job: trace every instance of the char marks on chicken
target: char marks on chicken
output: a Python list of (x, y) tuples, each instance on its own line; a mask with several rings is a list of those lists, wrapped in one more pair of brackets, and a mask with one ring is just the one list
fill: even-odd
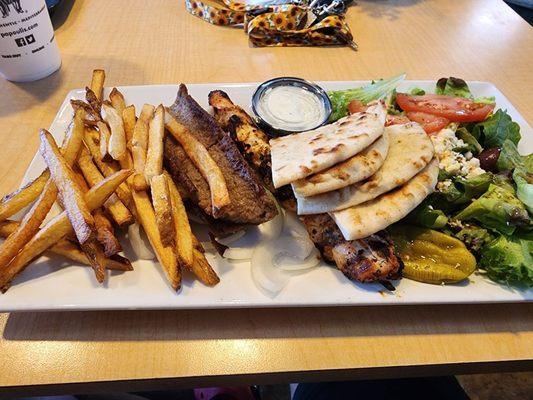
[(312, 241), (321, 253), (325, 261), (335, 264), (340, 271), (351, 280), (362, 282), (386, 281), (390, 279), (396, 279), (400, 277), (402, 262), (394, 253), (394, 246), (386, 232), (382, 231), (363, 239), (346, 241), (332, 218), (327, 214), (304, 215), (300, 219), (304, 224)]
[(227, 94), (221, 90), (216, 90), (209, 93), (209, 103), (213, 108), (215, 118), (224, 131), (226, 131), (234, 141), (243, 156), (249, 164), (258, 174), (266, 188), (272, 192), (284, 208), (294, 210), (296, 206), (296, 201), (291, 186), (287, 185), (281, 187), (276, 190), (273, 185), (272, 179), (270, 146), (268, 136), (258, 127), (250, 116), (240, 107), (234, 104)]

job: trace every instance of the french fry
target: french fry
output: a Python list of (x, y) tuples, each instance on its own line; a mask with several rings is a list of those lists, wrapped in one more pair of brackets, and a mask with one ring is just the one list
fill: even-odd
[(94, 217), (96, 228), (96, 239), (103, 247), (104, 251), (104, 255), (107, 257), (117, 254), (122, 251), (121, 245), (114, 233), (114, 230), (112, 224), (101, 209), (94, 210)]
[(74, 173), (69, 165), (60, 152), (54, 139), (50, 133), (45, 130), (40, 131), (41, 144), (39, 149), (50, 171), (51, 176), (63, 201), (66, 210), (80, 244), (83, 244), (89, 240), (93, 234), (94, 230), (94, 220), (88, 207), (83, 197), (81, 190), (75, 181)]
[(135, 190), (140, 191), (144, 190), (149, 187), (148, 186), (146, 182), (146, 180), (143, 174), (135, 174), (132, 179), (132, 186)]
[(105, 159), (105, 158), (108, 154), (108, 150), (110, 138), (111, 138), (111, 133), (106, 123), (102, 121), (99, 121), (96, 125), (98, 129), (99, 133), (100, 149), (100, 155), (101, 159)]
[(163, 159), (164, 121), (164, 107), (160, 104), (155, 111), (152, 119), (149, 124), (149, 129), (148, 144), (144, 174), (148, 185), (153, 177), (162, 173)]
[(123, 112), (126, 107), (124, 98), (121, 92), (115, 87), (113, 87), (112, 91), (111, 91), (109, 96), (111, 103), (113, 107), (118, 113), (121, 116)]
[(12, 216), (37, 199), (43, 190), (50, 176), (48, 169), (46, 169), (40, 176), (13, 192), (3, 197), (0, 201), (0, 222)]
[[(5, 220), (33, 202), (39, 197), (50, 177), (51, 176), (47, 168), (39, 177), (16, 191), (4, 197), (0, 202), (0, 221)], [(64, 145), (61, 151), (64, 156), (69, 163), (73, 162), (77, 155), (81, 146), (80, 140), (83, 139), (83, 117), (84, 113), (76, 110), (73, 127), (67, 134), (64, 141)]]
[[(119, 161), (119, 165), (120, 165), (122, 169), (133, 169), (133, 162), (132, 157), (129, 151), (126, 151), (126, 152), (125, 156), (121, 159)], [(132, 181), (133, 177), (129, 177), (128, 182)]]
[(121, 114), (115, 108), (104, 102), (102, 105), (102, 109), (104, 113), (103, 117), (110, 127), (111, 133), (109, 140), (107, 151), (114, 160), (119, 160), (126, 156), (127, 149), (125, 133)]
[(151, 193), (152, 201), (155, 213), (156, 224), (161, 238), (161, 241), (164, 247), (172, 246), (175, 241), (175, 227), (171, 210), (172, 206), (170, 196), (168, 184), (165, 176), (162, 174), (153, 177), (151, 181)]
[(105, 80), (105, 71), (100, 69), (95, 69), (97, 70), (93, 70), (92, 79), (91, 83), (90, 88), (95, 94), (98, 100), (101, 101), (103, 100), (103, 88)]
[(91, 105), (81, 100), (73, 99), (69, 101), (74, 111), (82, 110), (85, 112), (84, 119), (84, 124), (91, 126), (95, 126), (98, 122), (102, 120), (100, 114), (93, 109)]
[(21, 224), (0, 246), (0, 269), (5, 268), (8, 263), (13, 259), (24, 245), (35, 235), (55, 201), (57, 197), (57, 189), (53, 181), (49, 179), (39, 198), (22, 220)]
[(194, 136), (189, 133), (185, 127), (181, 124), (167, 111), (164, 115), (166, 128), (175, 138), (181, 145), (189, 157), (201, 173), (208, 183), (211, 193), (211, 199), (213, 211), (213, 216), (217, 217), (219, 210), (230, 203), (230, 198), (225, 179), (219, 167), (211, 157), (206, 148)]
[(194, 249), (194, 261), (192, 265), (192, 271), (199, 280), (203, 283), (208, 286), (213, 286), (219, 283), (220, 279), (216, 273), (212, 268), (203, 253), (197, 249)]
[(96, 278), (99, 283), (104, 282), (105, 278), (105, 272), (106, 258), (103, 250), (101, 245), (96, 238), (92, 237), (84, 243), (80, 245), (90, 264), (93, 269)]
[(150, 243), (156, 254), (156, 256), (164, 271), (171, 286), (174, 290), (178, 290), (181, 286), (181, 272), (173, 247), (163, 247), (156, 223), (155, 214), (146, 191), (133, 191), (132, 194), (136, 206), (138, 218), (148, 238)]
[[(105, 257), (109, 257), (122, 251), (122, 248), (114, 233), (113, 227), (111, 223), (105, 215), (102, 209), (100, 208), (93, 211), (96, 231), (96, 239), (103, 247)], [(77, 169), (74, 169), (76, 181), (84, 194), (88, 192), (89, 188), (81, 172)]]
[(80, 150), (82, 146), (84, 134), (84, 123), (83, 121), (85, 113), (84, 110), (77, 110), (75, 113), (73, 123), (73, 128), (68, 133), (64, 140), (62, 148), (61, 153), (69, 165), (73, 165), (77, 158), (79, 154)]
[[(84, 141), (96, 164), (104, 176), (107, 177), (118, 171), (119, 168), (115, 161), (104, 161), (99, 158), (99, 149), (98, 145), (95, 141), (95, 135), (98, 136), (98, 132), (93, 129), (89, 128), (85, 130)], [(129, 187), (124, 182), (117, 190), (117, 196), (130, 211), (134, 215), (135, 208)]]
[(148, 144), (149, 130), (149, 121), (152, 119), (154, 111), (154, 107), (148, 104), (144, 104), (139, 117), (134, 128), (131, 147), (135, 172), (133, 180), (133, 185), (135, 190), (147, 190), (149, 187), (144, 176)]
[(180, 261), (185, 268), (191, 270), (194, 261), (193, 250), (193, 235), (186, 211), (184, 204), (178, 190), (169, 174), (165, 170), (164, 175), (167, 181), (170, 195), (171, 204), (171, 208), (175, 230), (176, 253)]
[(107, 176), (116, 172), (120, 169), (118, 163), (113, 160), (108, 160), (104, 161), (100, 156), (99, 141), (99, 135), (98, 131), (90, 128), (86, 128), (84, 136), (84, 142), (92, 157), (97, 166), (104, 176)]
[[(47, 250), (44, 254), (47, 255), (59, 255), (81, 264), (84, 265), (90, 265), (89, 261), (86, 256), (77, 244), (65, 239), (62, 239)], [(129, 271), (133, 270), (131, 262), (127, 259), (118, 255), (106, 260), (106, 268), (110, 270), (125, 271)], [(14, 232), (21, 224), (17, 221), (8, 220), (0, 223), (0, 237), (6, 238)]]
[[(104, 204), (104, 206), (117, 224), (122, 227), (131, 224), (134, 220), (133, 216), (128, 209), (117, 196), (116, 194), (112, 194)], [(94, 186), (104, 179), (104, 178), (94, 163), (92, 158), (87, 149), (83, 146), (78, 159), (78, 165), (85, 179), (91, 187)]]
[(93, 91), (89, 87), (85, 87), (86, 93), (85, 98), (87, 103), (91, 106), (95, 113), (97, 113), (100, 117), (101, 109), (101, 102)]
[(118, 255), (114, 255), (106, 260), (106, 267), (108, 270), (123, 271), (131, 271), (134, 269), (129, 259), (126, 258), (117, 254)]
[(136, 122), (136, 113), (134, 105), (129, 105), (123, 110), (122, 115), (123, 122), (126, 138), (127, 146), (131, 151), (131, 143)]
[[(39, 197), (28, 212), (24, 217), (21, 224), (12, 235), (9, 236), (0, 246), (0, 269), (4, 268), (20, 250), (36, 233), (56, 200), (58, 192), (56, 186), (50, 177)], [(73, 128), (67, 135), (64, 142), (64, 146), (61, 152), (64, 156), (65, 162), (68, 166), (72, 165), (76, 158), (82, 143), (82, 134), (83, 130), (82, 111), (78, 110), (75, 115)]]
[[(48, 222), (22, 249), (6, 268), (0, 271), (0, 289), (3, 293), (8, 289), (11, 281), (18, 274), (35, 258), (39, 256), (45, 251), (71, 232), (73, 228), (65, 211), (60, 214)], [(85, 195), (85, 200), (90, 210), (93, 210), (101, 206), (105, 201), (116, 189), (121, 183), (125, 181), (132, 171), (126, 170), (121, 170), (107, 178), (91, 189)]]

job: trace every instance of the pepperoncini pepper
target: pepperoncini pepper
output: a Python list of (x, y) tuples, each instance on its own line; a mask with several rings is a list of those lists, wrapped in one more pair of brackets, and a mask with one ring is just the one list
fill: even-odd
[(476, 268), (476, 260), (461, 241), (445, 234), (431, 229), (405, 225), (395, 225), (387, 228), (393, 239), (397, 252), (404, 263), (403, 276), (421, 282), (434, 284), (453, 283), (460, 282), (473, 273)]

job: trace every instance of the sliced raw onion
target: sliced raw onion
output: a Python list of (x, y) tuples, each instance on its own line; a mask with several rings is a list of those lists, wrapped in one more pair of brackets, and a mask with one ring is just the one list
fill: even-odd
[(128, 238), (131, 244), (131, 246), (134, 252), (139, 259), (150, 260), (156, 258), (152, 250), (147, 237), (143, 229), (141, 233), (140, 225), (136, 223), (128, 226)]
[(284, 254), (274, 258), (273, 262), (275, 267), (279, 268), (285, 271), (301, 271), (315, 267), (320, 261), (320, 253), (315, 247), (308, 256), (303, 260), (293, 257)]
[(275, 240), (257, 246), (252, 256), (251, 263), (251, 267), (252, 277), (256, 285), (273, 295), (277, 294), (285, 287), (289, 280), (290, 275), (287, 271), (293, 271), (307, 269), (314, 267), (319, 263), (318, 253), (308, 238), (295, 237), (284, 235)]
[(223, 257), (226, 258), (234, 260), (248, 260), (251, 258), (254, 251), (254, 247), (230, 247), (224, 251)]
[(279, 238), (271, 243), (274, 247), (274, 255), (281, 255), (293, 258), (301, 261), (308, 257), (309, 255), (315, 248), (312, 242), (307, 238), (288, 236), (284, 235)]
[(227, 246), (236, 241), (245, 235), (246, 231), (244, 229), (233, 234), (223, 238), (216, 238), (216, 241), (221, 244)]
[(258, 226), (261, 236), (261, 241), (267, 241), (277, 239), (281, 235), (284, 225), (285, 216), (284, 211), (276, 200), (275, 202), (278, 213), (273, 219), (262, 224)]
[(308, 234), (306, 229), (302, 222), (299, 219), (295, 213), (287, 211), (285, 214), (284, 225), (283, 233), (293, 236), (308, 238)]
[(276, 203), (278, 210), (278, 215), (271, 220), (256, 227), (251, 228), (237, 236), (236, 234), (224, 239), (217, 239), (218, 242), (225, 245), (230, 246), (224, 253), (223, 257), (226, 258), (236, 260), (247, 260), (251, 258), (255, 248), (278, 238), (282, 232), (284, 223), (284, 214), (282, 208)]
[(253, 253), (251, 261), (251, 273), (253, 281), (259, 288), (264, 290), (275, 297), (287, 284), (291, 276), (286, 272), (274, 266), (272, 260), (272, 243), (267, 244), (269, 245), (258, 246)]

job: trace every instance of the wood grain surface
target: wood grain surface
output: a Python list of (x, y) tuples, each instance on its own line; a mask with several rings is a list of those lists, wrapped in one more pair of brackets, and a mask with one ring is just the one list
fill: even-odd
[[(513, 305), (373, 307), (347, 308), (117, 312), (30, 313), (0, 314), (1, 340), (0, 393), (57, 393), (82, 384), (84, 391), (110, 389), (114, 383), (126, 381), (121, 390), (153, 388), (170, 381), (171, 385), (193, 385), (267, 380), (320, 379), (438, 373), (473, 372), (487, 370), (531, 368), (533, 356), (533, 304)], [(533, 29), (500, 0), (453, 1), (360, 1), (348, 11), (348, 19), (360, 52), (345, 48), (251, 48), (242, 30), (209, 25), (185, 12), (183, 1), (68, 0), (55, 17), (63, 64), (61, 70), (42, 81), (20, 84), (0, 80), (0, 190), (3, 194), (17, 186), (38, 145), (38, 128), (48, 127), (68, 90), (86, 86), (93, 68), (105, 68), (108, 85), (260, 81), (285, 74), (315, 80), (352, 80), (385, 77), (405, 71), (410, 79), (432, 79), (452, 75), (467, 79), (491, 81), (501, 89), (528, 121), (533, 124)]]

